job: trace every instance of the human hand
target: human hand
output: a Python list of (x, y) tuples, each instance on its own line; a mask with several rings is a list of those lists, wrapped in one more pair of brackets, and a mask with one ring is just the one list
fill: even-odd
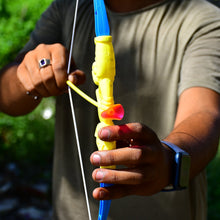
[(117, 141), (117, 145), (121, 148), (109, 151), (98, 151), (93, 153), (90, 158), (92, 165), (98, 166), (123, 165), (125, 168), (116, 169), (116, 170), (97, 168), (99, 169), (94, 170), (92, 176), (94, 181), (114, 184), (113, 186), (105, 188), (96, 188), (93, 192), (93, 198), (100, 200), (115, 199), (130, 195), (137, 195), (148, 196), (156, 193), (162, 190), (163, 188), (171, 183), (172, 175), (172, 170), (173, 152), (167, 147), (162, 145), (156, 134), (149, 128), (139, 123), (132, 123), (119, 126), (116, 125), (103, 128), (99, 130), (99, 138), (104, 141)]
[[(83, 72), (79, 70), (74, 71), (67, 76), (67, 58), (68, 60), (67, 50), (61, 44), (57, 44), (49, 45), (41, 44), (33, 50), (27, 53), (19, 66), (17, 70), (17, 77), (23, 87), (24, 87), (25, 91), (29, 92), (32, 96), (41, 97), (46, 97), (59, 95), (67, 91), (67, 87), (66, 83), (67, 79), (77, 85), (82, 84), (85, 80), (85, 76)], [(40, 68), (39, 65), (39, 61), (43, 59), (50, 59), (50, 64)]]

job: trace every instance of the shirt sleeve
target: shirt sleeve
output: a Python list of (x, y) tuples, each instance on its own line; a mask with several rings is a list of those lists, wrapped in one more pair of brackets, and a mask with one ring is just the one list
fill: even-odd
[(180, 80), (179, 87), (179, 95), (186, 89), (192, 87), (203, 87), (208, 88), (220, 93), (220, 18), (219, 13), (215, 19), (211, 19), (207, 18), (205, 22), (196, 29), (193, 34), (189, 43), (186, 48), (182, 63)]
[(51, 3), (51, 4), (46, 11), (42, 14), (40, 18), (36, 24), (35, 28), (31, 34), (30, 37), (29, 41), (27, 43), (21, 51), (22, 52), (26, 52), (33, 49), (39, 44), (43, 43), (45, 44), (62, 43), (63, 39), (62, 38), (63, 34), (62, 33), (62, 29), (64, 25), (65, 19), (65, 11), (67, 10), (68, 4), (70, 1), (66, 0), (56, 0)]

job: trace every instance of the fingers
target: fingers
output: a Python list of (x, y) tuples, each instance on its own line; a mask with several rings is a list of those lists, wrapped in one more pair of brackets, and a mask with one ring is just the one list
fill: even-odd
[(153, 170), (150, 166), (143, 166), (139, 169), (134, 168), (128, 169), (111, 170), (109, 169), (97, 169), (93, 172), (92, 176), (95, 181), (99, 183), (104, 182), (110, 184), (114, 184), (113, 186), (105, 188), (96, 188), (93, 192), (94, 198), (99, 200), (106, 199), (114, 199), (124, 197), (130, 195), (150, 195), (158, 191), (157, 187), (154, 187), (158, 184), (155, 184), (156, 180), (156, 176)]
[(51, 68), (52, 66), (52, 70), (51, 72), (53, 73), (54, 77), (53, 83), (56, 84), (57, 88), (61, 91), (63, 91), (64, 90), (66, 86), (67, 74), (67, 51), (64, 47), (59, 44), (55, 44), (51, 49), (52, 51), (51, 55), (52, 63)]
[[(22, 62), (19, 66), (17, 73), (18, 78), (25, 89), (25, 90), (29, 92), (33, 95), (44, 97), (59, 95), (65, 92), (67, 88), (66, 82), (68, 77), (67, 74), (67, 52), (65, 48), (60, 44), (56, 44), (50, 45), (40, 44), (37, 48), (27, 53), (24, 58)], [(69, 75), (69, 77), (73, 83), (80, 84), (85, 81), (85, 77), (83, 71), (77, 70)], [(50, 63), (42, 67), (39, 67), (39, 61), (43, 59), (50, 60)]]
[[(96, 188), (93, 192), (93, 197), (98, 200), (109, 200), (122, 198), (127, 196), (132, 195), (149, 196), (154, 194), (158, 192), (158, 190), (154, 187), (154, 183), (152, 182), (148, 182), (146, 185), (146, 183), (138, 185), (139, 186), (133, 185), (114, 185), (109, 187), (103, 188)], [(147, 188), (146, 186), (147, 184)]]
[[(92, 174), (93, 180), (99, 183), (104, 183), (113, 184), (114, 186), (106, 188), (96, 188), (93, 193), (94, 199), (114, 199), (119, 198), (130, 195), (139, 195), (146, 196), (154, 194), (162, 190), (166, 186), (170, 183), (169, 172), (172, 172), (169, 165), (165, 159), (158, 154), (158, 160), (154, 160), (154, 162), (151, 162), (151, 156), (144, 153), (137, 153), (136, 150), (140, 151), (142, 149), (130, 149), (135, 151), (131, 154), (128, 154), (126, 157), (115, 155), (115, 158), (113, 155), (105, 157), (105, 152), (98, 152), (99, 157), (95, 152), (91, 158), (94, 165), (103, 164), (107, 165), (112, 164), (123, 164), (122, 160), (127, 164), (127, 168), (114, 170), (110, 169), (99, 168), (94, 170)], [(136, 155), (135, 157), (131, 156), (132, 154)], [(131, 159), (129, 162), (129, 156)], [(126, 151), (123, 152), (126, 154)], [(118, 149), (114, 151), (118, 151)], [(104, 155), (101, 154), (104, 153)]]
[(152, 180), (152, 179), (154, 175), (151, 170), (151, 167), (149, 166), (141, 166), (143, 167), (135, 168), (130, 168), (114, 170), (110, 169), (97, 169), (93, 172), (92, 176), (95, 181), (99, 183), (104, 182), (110, 184), (117, 184), (134, 185), (138, 185), (146, 182)]
[(114, 184), (113, 187), (95, 189), (93, 195), (95, 199), (109, 199), (120, 198), (129, 195), (151, 195), (162, 190), (166, 186), (172, 182), (172, 169), (173, 153), (162, 145), (156, 134), (148, 127), (139, 123), (129, 123), (129, 124), (117, 126), (117, 125), (102, 128), (99, 132), (99, 138), (105, 141), (117, 141), (122, 148), (108, 151), (98, 151), (93, 153), (90, 159), (92, 164), (96, 166), (104, 166), (121, 165), (125, 168), (116, 170), (108, 169), (95, 169), (92, 175), (94, 181), (99, 182)]
[[(21, 76), (25, 79), (29, 78), (30, 83), (31, 81), (30, 88), (27, 90), (30, 91), (32, 93), (37, 94), (43, 97), (48, 97), (50, 94), (49, 90), (47, 88), (47, 83), (48, 73), (52, 72), (48, 70), (50, 68), (51, 70), (50, 66), (45, 67), (41, 69), (39, 67), (39, 59), (35, 51), (31, 51), (25, 58), (23, 63), (26, 69), (26, 72), (24, 72), (20, 73), (24, 75)], [(46, 58), (49, 59), (50, 59), (50, 57)], [(47, 55), (43, 55), (44, 57)]]
[[(107, 159), (106, 160), (102, 159), (103, 163), (113, 161), (117, 165), (128, 163), (133, 166), (135, 160), (135, 164), (141, 164), (150, 162), (155, 161), (158, 156), (158, 152), (160, 155), (161, 148), (161, 144), (159, 139), (155, 133), (151, 129), (146, 126), (139, 123), (128, 123), (130, 124), (116, 126), (118, 125), (105, 127), (99, 130), (99, 138), (104, 141), (117, 141), (117, 146), (124, 147), (120, 150), (114, 151), (108, 151), (108, 153), (101, 152), (106, 155), (102, 157)], [(103, 167), (109, 164), (101, 164)], [(110, 164), (113, 165), (115, 164)]]
[(157, 136), (151, 129), (144, 125), (140, 123), (128, 123), (130, 124), (122, 125), (105, 127), (101, 129), (100, 130), (98, 134), (99, 134), (99, 138), (104, 141), (125, 141), (130, 142), (132, 139), (132, 145), (136, 145), (138, 143), (139, 145), (144, 144), (148, 141), (149, 144), (159, 140), (158, 139)]
[[(26, 54), (23, 60), (18, 69), (17, 74), (18, 78), (26, 90), (33, 94), (38, 95), (42, 97), (46, 97), (59, 94), (61, 93), (61, 88), (58, 87), (58, 83), (56, 81), (55, 73), (52, 66), (55, 65), (54, 62), (54, 55), (52, 55), (56, 50), (60, 51), (60, 56), (64, 56), (63, 55), (64, 48), (60, 45), (45, 45), (41, 44), (34, 50), (33, 50)], [(39, 66), (39, 61), (43, 59), (43, 58), (51, 60), (50, 61), (50, 65), (47, 65), (41, 68)], [(65, 67), (63, 67), (63, 74), (62, 74), (64, 79), (68, 77), (66, 76), (65, 72)]]
[[(133, 191), (133, 186), (124, 185), (118, 186), (120, 185), (114, 185), (114, 186), (103, 188), (96, 188), (93, 192), (93, 197), (98, 200), (108, 200), (117, 199), (134, 194)], [(128, 193), (129, 191), (129, 195)]]
[(77, 86), (83, 84), (85, 82), (86, 78), (86, 77), (83, 71), (76, 69), (78, 70), (73, 71), (70, 75), (69, 73), (68, 80), (69, 80), (74, 84)]
[(126, 147), (128, 148), (122, 148), (114, 150), (108, 151), (98, 151), (93, 153), (90, 158), (91, 163), (95, 166), (102, 166), (121, 165), (130, 166), (137, 165), (141, 165), (147, 163), (153, 159), (151, 159), (152, 155), (152, 149), (146, 146), (139, 146), (141, 147), (132, 148)]
[(100, 187), (93, 190), (93, 197), (98, 200), (103, 200), (116, 199), (131, 195), (149, 196), (155, 194), (161, 190), (160, 180), (155, 173), (153, 168), (149, 166), (138, 170), (137, 169), (115, 170), (102, 169), (98, 169), (93, 172), (93, 178), (98, 182), (104, 182), (109, 184), (113, 184), (112, 186), (103, 188)]

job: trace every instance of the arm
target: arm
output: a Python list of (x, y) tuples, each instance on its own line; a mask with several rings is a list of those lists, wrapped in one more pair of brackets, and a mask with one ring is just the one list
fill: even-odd
[[(122, 126), (115, 126), (104, 128), (99, 132), (100, 138), (104, 140), (119, 140), (124, 142), (124, 147), (113, 151), (99, 152), (95, 152), (91, 157), (91, 162), (95, 165), (100, 165), (105, 166), (122, 164), (128, 167), (122, 170), (114, 170), (96, 169), (93, 173), (93, 179), (98, 182), (106, 182), (115, 184), (115, 186), (107, 189), (98, 188), (94, 190), (93, 196), (97, 199), (113, 199), (133, 194), (138, 195), (151, 195), (160, 191), (166, 186), (172, 182), (173, 152), (164, 145), (161, 145), (160, 141), (155, 133), (147, 127), (138, 123), (133, 123)], [(218, 145), (220, 130), (220, 101), (219, 94), (209, 89), (204, 88), (194, 87), (184, 91), (180, 97), (178, 111), (174, 128), (165, 140), (175, 144), (182, 148), (190, 154), (192, 158), (190, 175), (191, 179), (207, 166), (208, 162), (213, 158), (216, 152)], [(133, 146), (128, 148), (129, 143)]]
[(16, 73), (19, 65), (18, 63), (12, 63), (7, 66), (1, 70), (0, 81), (0, 111), (1, 111), (8, 114), (13, 116), (22, 115), (27, 113), (31, 111), (35, 108), (37, 107), (41, 100), (40, 97), (38, 100), (34, 100), (33, 97), (26, 95), (26, 93), (25, 89), (19, 81)]
[(196, 87), (184, 91), (180, 97), (177, 115), (173, 131), (170, 134), (166, 139), (168, 141), (173, 143), (182, 148), (186, 151), (189, 152), (192, 158), (191, 171), (191, 179), (204, 169), (216, 153), (218, 146), (219, 142), (220, 128), (220, 98), (219, 94), (209, 89)]
[[(67, 79), (66, 72), (66, 52), (64, 46), (54, 43), (61, 42), (62, 28), (62, 23), (64, 19), (64, 13), (67, 6), (66, 2), (58, 0), (53, 2), (45, 12), (43, 13), (31, 35), (29, 41), (23, 49), (23, 53), (18, 56), (14, 62), (8, 65), (0, 71), (0, 111), (1, 111), (14, 116), (26, 114), (36, 108), (40, 102), (42, 97), (47, 97), (53, 95), (57, 95), (63, 92), (65, 85), (65, 80)], [(51, 59), (55, 56), (55, 60), (51, 60), (52, 65), (39, 71), (38, 63), (40, 59), (45, 58)], [(55, 80), (51, 74), (56, 73), (58, 77)], [(32, 99), (35, 95), (39, 96), (38, 100)], [(31, 92), (31, 97), (26, 94), (27, 91)], [(61, 52), (58, 58), (58, 55), (59, 51)], [(58, 89), (56, 85), (58, 82)], [(46, 89), (47, 86), (51, 87)], [(45, 72), (47, 76), (44, 76)]]

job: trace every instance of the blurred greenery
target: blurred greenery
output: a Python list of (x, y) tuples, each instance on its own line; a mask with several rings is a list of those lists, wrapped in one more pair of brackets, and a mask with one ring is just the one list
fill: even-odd
[(23, 46), (27, 42), (30, 33), (33, 29), (40, 15), (48, 6), (53, 0), (43, 0), (39, 1), (29, 0), (0, 0), (0, 49), (1, 47), (0, 54), (0, 67), (4, 66), (5, 64), (14, 59), (17, 53)]
[[(48, 99), (44, 99), (37, 109), (31, 113), (25, 116), (15, 117), (11, 117), (4, 114), (0, 112), (0, 163), (4, 164), (8, 161), (12, 161), (25, 167), (27, 164), (43, 166), (47, 165), (50, 161), (51, 164), (53, 146), (54, 130), (54, 114), (55, 110), (54, 103), (54, 99), (50, 98)], [(49, 119), (46, 114), (52, 114)]]
[[(46, 98), (38, 108), (28, 115), (14, 118), (1, 113), (0, 114), (0, 165), (9, 162), (15, 162), (23, 167), (28, 166), (38, 166), (43, 167), (52, 162), (53, 141), (54, 135), (54, 114), (55, 110), (53, 98)], [(0, 0), (0, 67), (1, 67), (13, 60), (18, 52), (28, 40), (30, 32), (32, 31), (39, 16), (53, 0), (43, 0), (39, 1), (31, 0)], [(220, 219), (220, 150), (217, 155), (207, 168), (208, 188), (208, 206), (209, 204), (208, 217), (209, 220), (215, 220)], [(52, 113), (52, 117), (46, 120), (43, 115), (47, 109), (51, 109)], [(219, 0), (210, 0), (220, 7)]]

